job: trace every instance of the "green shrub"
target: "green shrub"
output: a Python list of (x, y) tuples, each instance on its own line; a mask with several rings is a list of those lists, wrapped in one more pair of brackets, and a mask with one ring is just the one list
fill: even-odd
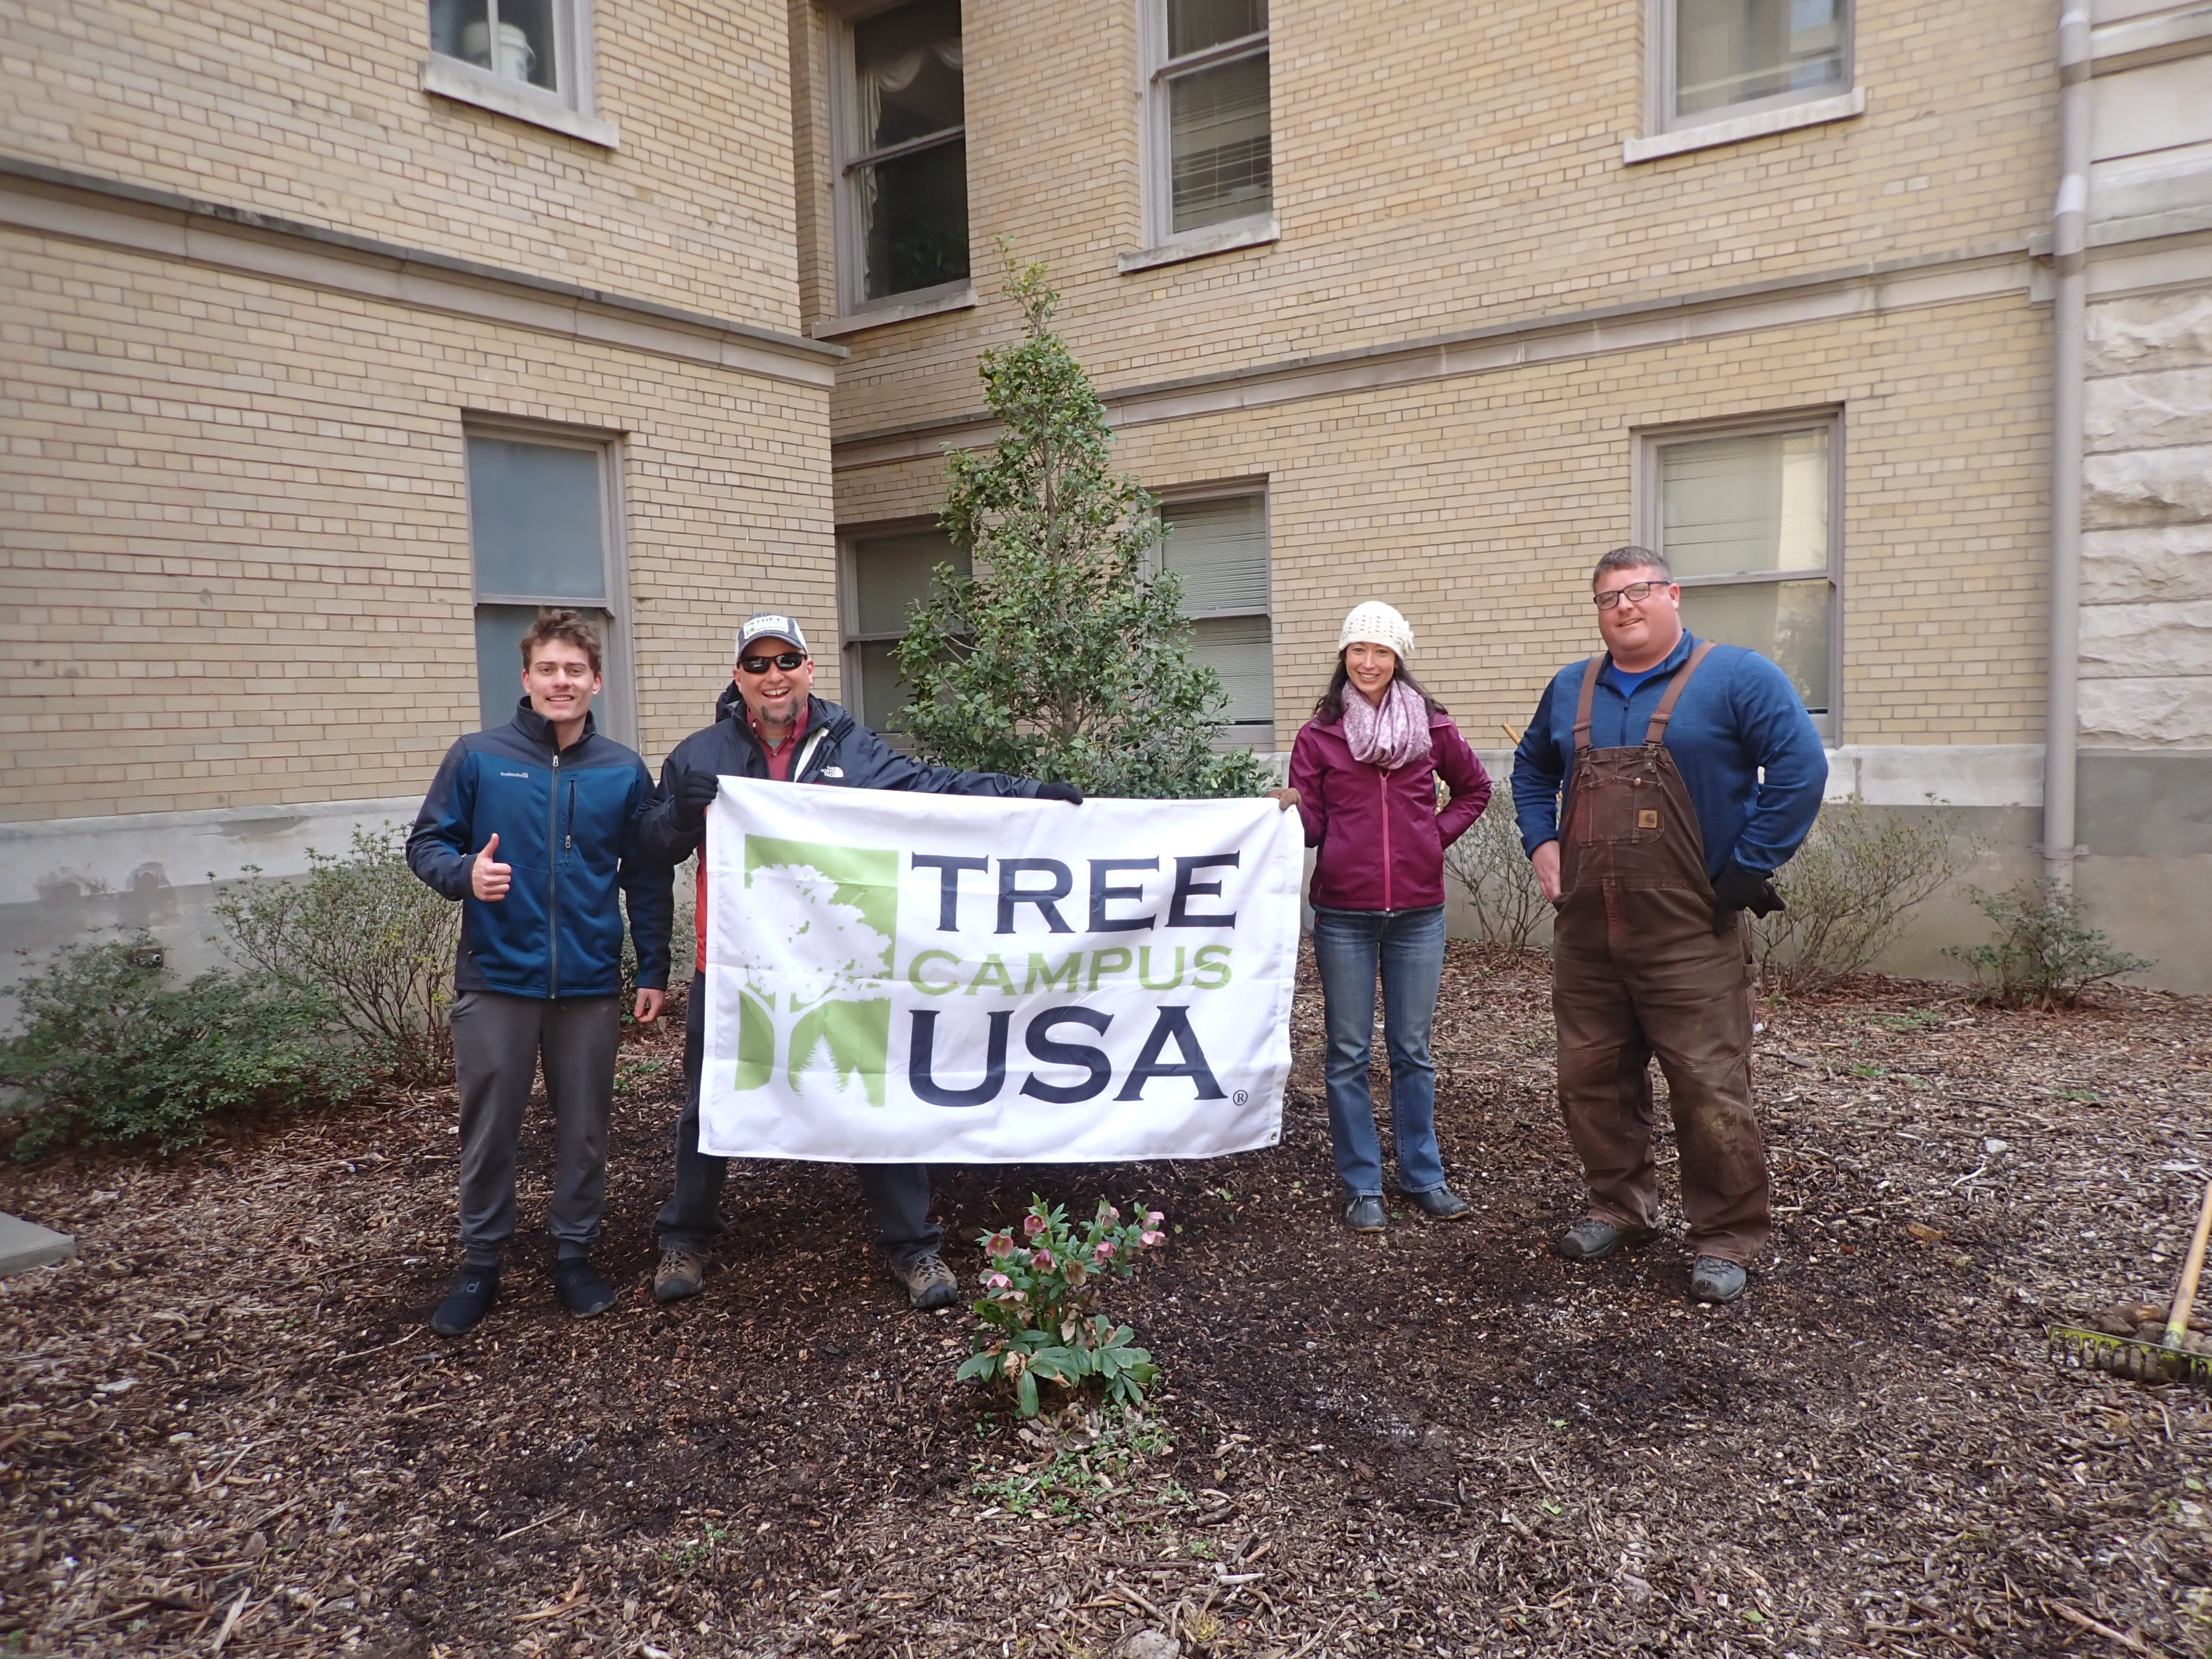
[(2078, 901), (2047, 880), (2022, 881), (2000, 895), (1970, 887), (1968, 896), (1994, 924), (1997, 935), (1990, 945), (1946, 947), (1944, 953), (1966, 964), (1973, 972), (1982, 1000), (2009, 1006), (2052, 1007), (2075, 1005), (2093, 985), (2154, 966), (2154, 962), (2112, 949), (2108, 935), (2086, 924)]
[(1923, 818), (1851, 799), (1825, 807), (1811, 835), (1774, 879), (1789, 908), (1753, 923), (1755, 947), (1769, 987), (1793, 996), (1817, 993), (1848, 975), (1864, 970), (1895, 938), (1907, 913), (1953, 878), (1976, 843), (1957, 840), (1958, 815), (1942, 811)]
[(245, 882), (223, 890), (213, 908), (228, 932), (228, 952), (242, 964), (268, 975), (292, 994), (328, 1006), (359, 1044), (369, 1063), (410, 1084), (442, 1083), (451, 1073), (450, 985), (462, 909), (417, 879), (404, 860), (403, 834), (355, 830), (349, 855), (340, 857), (308, 851), (310, 873), (301, 880)]
[(350, 1096), (364, 1081), (351, 1056), (333, 1038), (329, 1006), (268, 981), (210, 972), (175, 987), (150, 937), (127, 942), (64, 947), (42, 968), (10, 988), (22, 1013), (23, 1030), (0, 1042), (0, 1086), (18, 1092), (4, 1110), (15, 1124), (14, 1154), (26, 1158), (74, 1139), (96, 1143), (150, 1141), (162, 1152), (199, 1140), (210, 1117), (250, 1109), (294, 1106)]
[(1510, 787), (1497, 787), (1482, 817), (1445, 852), (1445, 870), (1467, 895), (1482, 937), (1516, 951), (1528, 950), (1552, 909), (1543, 896), (1531, 863), (1522, 848)]

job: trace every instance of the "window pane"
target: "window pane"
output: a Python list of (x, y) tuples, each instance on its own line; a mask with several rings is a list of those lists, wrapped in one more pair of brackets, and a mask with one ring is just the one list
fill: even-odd
[(434, 52), (487, 68), (490, 67), (490, 57), (487, 0), (431, 0), (429, 13)]
[(556, 9), (558, 0), (498, 0), (499, 43), (495, 72), (551, 90), (556, 90), (561, 83)]
[(1688, 115), (1789, 93), (1843, 84), (1845, 0), (1676, 0), (1676, 115)]
[(477, 592), (606, 602), (600, 451), (471, 436), (467, 441), (470, 513)]
[(963, 119), (963, 73), (958, 0), (916, 0), (912, 3), (871, 17), (854, 26), (859, 146), (862, 154), (961, 125)]
[(956, 139), (924, 150), (860, 168), (853, 174), (864, 234), (865, 298), (873, 300), (958, 280), (969, 275), (965, 141)]
[(1169, 82), (1173, 229), (1179, 232), (1268, 211), (1272, 205), (1268, 57), (1264, 53), (1175, 77)]
[(1172, 58), (1266, 30), (1268, 27), (1267, 0), (1165, 0), (1168, 25), (1168, 55)]
[(902, 635), (907, 626), (908, 605), (925, 601), (930, 594), (935, 566), (948, 562), (964, 574), (969, 568), (969, 556), (954, 549), (949, 538), (936, 531), (868, 538), (856, 543), (854, 549), (854, 633), (861, 635)]
[(911, 697), (890, 656), (896, 641), (863, 641), (854, 648), (859, 663), (859, 708), (854, 711), (862, 722), (880, 733), (896, 738), (903, 729), (902, 713)]
[(1228, 700), (1224, 716), (1233, 724), (1248, 729), (1237, 735), (1267, 741), (1272, 732), (1273, 690), (1271, 626), (1266, 617), (1200, 621), (1194, 624), (1191, 653), (1194, 659), (1213, 669), (1221, 678)]
[(1828, 580), (1684, 587), (1680, 592), (1683, 622), (1698, 637), (1753, 649), (1777, 663), (1790, 678), (1810, 712), (1821, 714), (1828, 711), (1832, 645), (1832, 591)]
[(1784, 570), (1823, 570), (1827, 568), (1830, 512), (1828, 428), (1665, 445), (1659, 450), (1662, 496), (1661, 550), (1679, 577)]
[(1251, 496), (1164, 507), (1162, 517), (1171, 531), (1161, 546), (1164, 565), (1183, 578), (1183, 611), (1193, 617), (1225, 611), (1260, 611), (1268, 608), (1268, 554), (1261, 499)]

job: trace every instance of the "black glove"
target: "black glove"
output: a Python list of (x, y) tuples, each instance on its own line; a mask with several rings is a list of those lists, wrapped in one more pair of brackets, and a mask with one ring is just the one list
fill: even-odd
[(705, 811), (719, 794), (719, 775), (710, 772), (687, 770), (678, 775), (673, 787), (673, 820), (678, 830), (687, 836), (696, 836), (703, 831)]
[(1726, 932), (1739, 911), (1747, 910), (1759, 918), (1787, 908), (1769, 876), (1755, 873), (1731, 862), (1724, 866), (1714, 881), (1717, 901), (1714, 915), (1713, 933), (1717, 936)]
[(1056, 781), (1040, 783), (1036, 799), (1059, 801), (1078, 805), (1083, 804), (1085, 799), (1081, 792), (1070, 784)]

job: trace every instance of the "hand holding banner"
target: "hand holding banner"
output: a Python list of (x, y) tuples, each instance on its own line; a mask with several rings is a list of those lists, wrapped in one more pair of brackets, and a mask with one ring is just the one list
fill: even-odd
[(867, 1162), (1069, 1162), (1219, 1156), (1279, 1140), (1298, 927), (1299, 819), (1267, 799), (1060, 803), (866, 790), (726, 778), (708, 815), (708, 927), (700, 1150), (711, 1155)]

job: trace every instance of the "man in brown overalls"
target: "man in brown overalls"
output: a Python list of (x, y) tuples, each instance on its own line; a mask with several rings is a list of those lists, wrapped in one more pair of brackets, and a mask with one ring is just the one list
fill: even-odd
[(1751, 1092), (1752, 999), (1756, 978), (1745, 910), (1761, 916), (1782, 907), (1770, 878), (1809, 831), (1826, 785), (1826, 755), (1798, 693), (1779, 667), (1752, 650), (1694, 640), (1681, 626), (1679, 589), (1660, 556), (1631, 546), (1600, 560), (1592, 588), (1607, 653), (1559, 671), (1517, 749), (1512, 784), (1524, 841), (1543, 892), (1555, 905), (1553, 994), (1561, 1109), (1586, 1176), (1590, 1209), (1556, 1246), (1571, 1261), (1592, 1261), (1654, 1236), (1659, 1217), (1650, 1062), (1656, 1055), (1666, 1076), (1676, 1135), (1695, 1297), (1711, 1303), (1734, 1300), (1771, 1230), (1765, 1146)]

